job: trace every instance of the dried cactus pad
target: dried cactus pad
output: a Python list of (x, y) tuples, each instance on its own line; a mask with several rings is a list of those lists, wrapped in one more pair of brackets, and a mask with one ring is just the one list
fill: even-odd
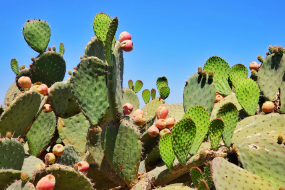
[(95, 125), (99, 123), (102, 119), (107, 111), (109, 107), (108, 96), (108, 90), (106, 84), (107, 84), (106, 67), (105, 63), (101, 60), (96, 57), (90, 57), (86, 58), (83, 58), (71, 77), (71, 90), (75, 97), (81, 110), (88, 120), (90, 121), (91, 125)]
[(7, 138), (2, 138), (2, 142), (0, 142), (0, 168), (3, 169), (10, 169), (21, 170), (24, 160), (25, 153), (22, 144), (18, 141), (12, 138), (11, 139)]
[(211, 56), (206, 62), (204, 66), (203, 71), (206, 71), (207, 73), (211, 71), (214, 73), (214, 79), (213, 79), (216, 85), (216, 90), (219, 94), (224, 95), (229, 95), (231, 92), (230, 85), (229, 87), (228, 80), (229, 76), (230, 68), (229, 64), (223, 59), (217, 56)]
[(243, 65), (241, 64), (237, 64), (233, 66), (230, 70), (229, 76), (231, 81), (233, 85), (234, 86), (236, 87), (239, 82), (244, 79), (248, 78), (248, 72), (247, 68)]
[(23, 136), (28, 129), (33, 119), (37, 113), (41, 102), (41, 98), (39, 93), (34, 91), (27, 91), (23, 93), (22, 93), (16, 97), (16, 98), (10, 105), (5, 112), (2, 113), (0, 121), (0, 134), (1, 136), (5, 136), (7, 131), (9, 131), (16, 137), (23, 137)]
[(171, 134), (166, 134), (160, 139), (159, 146), (159, 151), (162, 159), (170, 171), (171, 171), (173, 167), (173, 163), (175, 158), (175, 155), (173, 151), (172, 144), (171, 139), (172, 141)]
[(266, 139), (251, 138), (249, 139), (245, 139), (244, 143), (236, 146), (239, 155), (239, 159), (242, 164), (244, 169), (261, 177), (266, 180), (270, 183), (277, 189), (281, 187), (285, 187), (285, 176), (281, 174), (283, 174), (285, 166), (284, 160), (285, 158), (285, 146), (281, 144), (281, 146), (274, 141)]
[(233, 189), (238, 190), (251, 189), (268, 190), (275, 189), (271, 184), (263, 179), (259, 176), (251, 173), (250, 172), (239, 167), (229, 162), (223, 158), (219, 157), (215, 157), (212, 163), (213, 173), (213, 180), (216, 188), (217, 186), (219, 190), (224, 190)]
[(210, 116), (211, 113), (214, 105), (216, 94), (216, 89), (213, 82), (210, 80), (205, 79), (207, 78), (202, 78), (202, 76), (197, 73), (196, 73), (189, 78), (185, 87), (184, 86), (183, 100), (184, 112), (186, 113), (191, 107), (198, 106), (203, 106), (207, 111)]
[(39, 53), (43, 53), (48, 45), (50, 38), (51, 34), (51, 30), (49, 24), (46, 22), (42, 20), (28, 20), (25, 24), (23, 28), (23, 34), (26, 41), (31, 48)]
[(251, 79), (245, 79), (241, 81), (240, 81), (236, 87), (236, 96), (239, 102), (244, 109), (247, 114), (250, 115), (255, 115), (258, 104), (260, 94), (258, 84), (257, 86), (256, 82)]
[(65, 78), (64, 77), (66, 70), (66, 64), (64, 59), (60, 53), (55, 51), (47, 51), (41, 54), (40, 55), (40, 56), (35, 59), (31, 67), (30, 68), (30, 72), (32, 83), (41, 82), (45, 84), (49, 87), (56, 82), (61, 81)]

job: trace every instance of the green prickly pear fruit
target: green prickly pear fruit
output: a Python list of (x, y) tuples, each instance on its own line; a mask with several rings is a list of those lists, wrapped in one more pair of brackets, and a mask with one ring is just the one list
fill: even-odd
[(123, 107), (123, 113), (126, 115), (130, 115), (133, 110), (133, 105), (129, 103), (126, 103)]
[(78, 171), (83, 172), (84, 172), (88, 171), (89, 167), (90, 167), (88, 162), (84, 161), (81, 161), (77, 163), (77, 167)]
[(54, 46), (52, 47), (53, 51), (56, 51), (56, 47)]
[(156, 121), (156, 127), (160, 129), (161, 130), (165, 128), (166, 128), (166, 121), (164, 119), (160, 119)]
[(72, 71), (70, 69), (68, 72), (69, 75), (72, 75)]
[(167, 107), (159, 106), (156, 112), (157, 119), (166, 119), (167, 115), (168, 115), (168, 111), (169, 111)]
[(46, 164), (50, 164), (54, 163), (56, 159), (54, 154), (52, 153), (48, 153), (45, 155), (45, 159), (44, 159)]
[(273, 46), (271, 45), (270, 44), (269, 48), (268, 48), (270, 53), (272, 54), (273, 52)]
[(133, 50), (133, 42), (130, 40), (126, 40), (122, 42), (121, 43), (121, 49), (125, 51), (125, 52), (129, 52)]
[(151, 137), (155, 137), (159, 134), (159, 130), (156, 126), (152, 125), (152, 126), (148, 128), (148, 133)]
[(123, 32), (119, 35), (119, 41), (122, 42), (126, 40), (131, 40), (132, 36), (131, 38), (131, 34), (125, 31)]
[(56, 144), (53, 148), (52, 150), (53, 154), (57, 156), (61, 156), (64, 152), (64, 146), (60, 144)]
[(283, 138), (280, 134), (277, 139), (277, 143), (280, 144), (282, 144), (283, 140)]
[(23, 183), (26, 183), (29, 179), (29, 178), (27, 173), (21, 173), (21, 179)]
[(265, 101), (267, 102), (263, 103), (262, 107), (262, 111), (265, 113), (271, 113), (274, 109), (274, 103), (270, 101)]
[(176, 122), (175, 118), (171, 117), (170, 117), (165, 120), (166, 124), (166, 128), (169, 128), (167, 129), (174, 127), (174, 126), (176, 123)]
[(55, 186), (56, 180), (54, 176), (50, 174), (47, 175), (39, 180), (38, 184), (37, 182), (36, 190), (53, 190)]
[(259, 68), (259, 67), (258, 63), (254, 61), (255, 62), (251, 62), (249, 66), (250, 70), (256, 70), (256, 72)]
[(18, 79), (18, 83), (21, 88), (30, 88), (32, 83), (30, 78), (26, 76), (23, 76)]
[(169, 129), (165, 128), (166, 129), (161, 130), (159, 134), (161, 138), (165, 135), (168, 134), (172, 133), (171, 132)]

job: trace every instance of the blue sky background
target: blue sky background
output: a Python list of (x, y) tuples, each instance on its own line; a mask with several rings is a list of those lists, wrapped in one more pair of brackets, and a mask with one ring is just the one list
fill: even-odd
[[(11, 58), (16, 58), (21, 66), (25, 64), (27, 68), (31, 62), (30, 58), (39, 55), (27, 45), (22, 34), (22, 29), (27, 19), (31, 20), (35, 18), (45, 20), (51, 25), (51, 38), (49, 46), (56, 46), (58, 51), (60, 42), (64, 43), (66, 49), (64, 56), (67, 66), (67, 71), (76, 66), (80, 61), (79, 57), (82, 56), (86, 45), (94, 35), (92, 24), (94, 16), (100, 12), (105, 12), (112, 17), (117, 16), (119, 20), (119, 26), (117, 31), (116, 40), (120, 33), (124, 31), (131, 33), (134, 46), (134, 51), (124, 53), (125, 68), (123, 85), (127, 88), (127, 81), (131, 78), (134, 82), (141, 79), (144, 84), (142, 89), (138, 94), (142, 108), (144, 103), (141, 97), (142, 90), (156, 88), (156, 78), (163, 76), (167, 77), (171, 91), (170, 96), (166, 99), (166, 103), (183, 103), (183, 91), (186, 80), (197, 71), (198, 66), (203, 66), (208, 58), (215, 55), (223, 58), (232, 66), (238, 63), (248, 66), (250, 62), (257, 61), (257, 55), (265, 55), (269, 45), (285, 45), (285, 20), (284, 9), (285, 1), (278, 0), (271, 2), (252, 0), (229, 1), (223, 0), (204, 0), (198, 1), (186, 0), (128, 1), (115, 1), (111, 0), (101, 1), (88, 0), (80, 1), (55, 0), (43, 1), (31, 1), (16, 0), (12, 1), (2, 1), (0, 7), (0, 67), (1, 71), (0, 80), (0, 103), (4, 102), (6, 92), (15, 79), (15, 75), (10, 67)], [(64, 80), (69, 76), (67, 72)]]

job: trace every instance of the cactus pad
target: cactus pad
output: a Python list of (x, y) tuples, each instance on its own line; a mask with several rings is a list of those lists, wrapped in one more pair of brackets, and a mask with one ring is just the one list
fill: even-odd
[(74, 146), (70, 145), (66, 145), (65, 147), (64, 145), (64, 152), (61, 156), (57, 157), (56, 162), (57, 163), (58, 163), (73, 167), (75, 163), (77, 163), (81, 161), (83, 159), (80, 156), (80, 154), (76, 148)]
[(133, 105), (133, 110), (130, 115), (130, 117), (131, 117), (135, 110), (139, 109), (139, 99), (137, 95), (133, 90), (126, 88), (124, 88), (123, 91), (123, 96), (122, 103), (123, 105), (127, 103), (129, 103)]
[(105, 45), (106, 38), (109, 27), (110, 24), (112, 20), (111, 19), (107, 14), (103, 13), (98, 13), (95, 17), (93, 21), (93, 29), (95, 34), (101, 42)]
[(176, 122), (177, 122), (182, 119), (185, 114), (184, 111), (183, 104), (181, 103), (173, 103), (169, 104), (163, 104), (160, 106), (167, 107), (168, 109), (168, 114), (167, 118), (171, 117), (175, 118)]
[(169, 170), (172, 171), (174, 159), (175, 159), (175, 155), (173, 151), (171, 139), (171, 134), (166, 134), (160, 139), (159, 146), (159, 151), (162, 159), (166, 165)]
[(228, 80), (229, 76), (230, 68), (229, 64), (223, 59), (217, 56), (211, 56), (206, 62), (204, 66), (203, 71), (207, 71), (206, 72), (212, 71), (214, 73), (214, 77), (213, 79), (215, 83), (216, 91), (217, 92), (222, 95), (229, 95), (231, 92), (230, 85), (229, 87)]
[(97, 36), (93, 37), (92, 37), (90, 42), (88, 42), (85, 48), (84, 54), (83, 57), (85, 58), (93, 56), (93, 57), (97, 57), (103, 61), (107, 60), (106, 59), (105, 54), (105, 48), (103, 44), (98, 38)]
[(164, 86), (168, 86), (168, 80), (164, 75), (163, 77), (159, 77), (156, 82), (156, 85), (159, 92), (160, 94), (160, 88)]
[(50, 38), (51, 34), (51, 30), (49, 25), (47, 22), (40, 20), (34, 19), (36, 20), (28, 20), (25, 24), (23, 28), (23, 34), (26, 41), (31, 48), (39, 53), (43, 53), (48, 45)]
[(15, 181), (16, 180), (20, 180), (21, 172), (22, 171), (9, 169), (7, 170), (0, 169), (0, 189), (4, 189), (8, 187), (8, 185), (9, 185)]
[(169, 95), (170, 93), (170, 88), (167, 86), (163, 86), (162, 88), (161, 86), (159, 93), (161, 98), (165, 100)]
[(229, 77), (234, 87), (236, 87), (239, 82), (244, 79), (248, 78), (248, 71), (246, 67), (244, 65), (240, 64), (237, 64), (233, 66), (230, 70)]
[(200, 106), (196, 106), (191, 108), (185, 113), (184, 118), (190, 118), (195, 122), (196, 130), (196, 134), (195, 139), (193, 143), (191, 148), (190, 153), (192, 155), (196, 154), (207, 133), (210, 121), (209, 123), (209, 116), (207, 111), (204, 107)]
[(142, 108), (142, 111), (145, 113), (146, 121), (147, 122), (151, 121), (155, 117), (157, 109), (159, 106), (165, 103), (165, 101), (161, 99), (159, 97), (151, 101)]
[(152, 100), (154, 100), (156, 96), (156, 91), (153, 87), (151, 90), (151, 94)]
[(254, 81), (251, 79), (245, 79), (241, 81), (240, 81), (236, 87), (236, 96), (239, 102), (244, 109), (247, 114), (249, 115), (253, 115), (257, 112), (256, 111), (258, 105), (260, 93), (259, 92), (259, 88), (255, 81)]
[(60, 49), (59, 47), (61, 56), (63, 56), (63, 55), (65, 52), (65, 48), (63, 43), (60, 43)]
[(234, 190), (253, 189), (258, 189), (263, 190), (274, 189), (274, 187), (266, 181), (257, 175), (251, 173), (229, 162), (223, 158), (219, 157), (215, 157), (212, 163), (213, 171), (213, 179), (215, 186), (215, 187), (219, 187), (219, 190), (236, 189)]
[(141, 80), (137, 80), (135, 83), (134, 90), (135, 93), (139, 92), (143, 86), (143, 82)]
[(16, 84), (16, 82), (15, 82), (11, 84), (7, 92), (6, 93), (5, 98), (5, 102), (8, 101), (9, 103), (13, 103), (12, 102), (21, 92), (18, 88)]
[(214, 105), (216, 94), (216, 90), (212, 80), (207, 80), (206, 78), (202, 78), (202, 76), (196, 73), (189, 78), (186, 85), (184, 89), (183, 98), (184, 113), (185, 112), (187, 112), (191, 107), (198, 106), (198, 105), (202, 106), (207, 110), (209, 115), (211, 114)]
[(222, 106), (218, 112), (217, 117), (218, 118), (222, 119), (224, 123), (223, 138), (223, 140), (226, 146), (229, 147), (231, 146), (231, 142), (232, 136), (234, 132), (236, 125), (238, 121), (238, 111), (235, 105), (231, 103), (227, 103)]
[(15, 98), (15, 99), (10, 105), (5, 112), (2, 113), (0, 120), (0, 132), (1, 136), (7, 135), (6, 134), (6, 132), (9, 131), (15, 136), (17, 137), (21, 136), (22, 137), (27, 131), (33, 119), (37, 113), (41, 102), (40, 94), (38, 92), (32, 91), (27, 91), (23, 93), (22, 93)]
[(19, 71), (19, 67), (17, 59), (13, 58), (10, 63), (11, 68), (16, 75), (17, 75)]
[(77, 67), (72, 76), (70, 81), (71, 83), (71, 90), (75, 97), (81, 110), (88, 120), (89, 120), (92, 126), (98, 124), (103, 117), (109, 107), (108, 98), (108, 90), (106, 85), (107, 81), (106, 72), (106, 64), (99, 59), (95, 57), (89, 57), (87, 58), (83, 58), (80, 63)]
[(27, 173), (30, 179), (34, 178), (32, 176), (36, 167), (39, 164), (44, 162), (38, 158), (37, 158), (34, 156), (30, 156), (26, 158), (25, 157), (24, 161), (21, 171), (22, 172)]
[(133, 85), (133, 81), (131, 79), (130, 81), (129, 79), (128, 84), (129, 89), (132, 89)]
[(146, 105), (150, 100), (150, 91), (147, 89), (145, 89), (144, 91), (143, 89), (142, 96), (145, 103)]
[(209, 134), (212, 148), (214, 149), (212, 150), (216, 150), (218, 147), (220, 139), (221, 139), (224, 128), (224, 123), (221, 119), (217, 118), (213, 120), (212, 120), (209, 127)]
[(202, 178), (203, 180), (203, 174), (201, 170), (197, 167), (192, 167), (190, 171), (191, 178), (193, 183), (196, 188), (200, 187), (199, 186), (199, 182)]
[(196, 132), (196, 128), (195, 124), (193, 120), (189, 118), (184, 118), (175, 124), (172, 131), (172, 143), (174, 152), (180, 164), (184, 166), (186, 164), (186, 160), (187, 156), (189, 153), (192, 145), (195, 138)]

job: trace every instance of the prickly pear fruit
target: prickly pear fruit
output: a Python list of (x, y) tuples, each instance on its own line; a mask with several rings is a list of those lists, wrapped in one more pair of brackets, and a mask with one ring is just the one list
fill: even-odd
[(159, 134), (159, 130), (156, 126), (152, 125), (152, 126), (148, 128), (148, 133), (151, 137), (155, 137)]
[(132, 117), (133, 123), (138, 126), (141, 126), (145, 124), (146, 122), (146, 120), (145, 115), (141, 114), (139, 114), (137, 115)]
[(23, 183), (26, 183), (29, 179), (29, 178), (27, 173), (21, 173), (21, 179)]
[(12, 133), (8, 131), (7, 133), (6, 131), (6, 137), (10, 139), (11, 139), (12, 135)]
[(159, 106), (156, 112), (157, 119), (166, 119), (166, 118), (168, 114), (168, 108), (167, 107)]
[(283, 140), (283, 138), (280, 134), (277, 139), (277, 143), (280, 144), (282, 144)]
[(168, 134), (170, 134), (171, 133), (169, 129), (165, 128), (166, 129), (161, 130), (159, 134), (161, 138), (165, 135)]
[(41, 164), (36, 165), (35, 170), (40, 170), (45, 168), (46, 167), (44, 163), (39, 163)]
[(43, 107), (43, 111), (46, 113), (53, 111), (53, 110), (50, 104), (45, 104)]
[(52, 150), (53, 154), (57, 156), (61, 156), (64, 152), (64, 146), (60, 144), (56, 144), (53, 148)]
[(56, 181), (54, 176), (50, 174), (47, 175), (39, 180), (38, 184), (37, 182), (36, 190), (53, 190), (55, 186)]
[(125, 31), (123, 32), (119, 35), (119, 41), (122, 42), (126, 40), (131, 40), (132, 36), (131, 38), (131, 34)]
[(88, 162), (84, 161), (81, 161), (77, 163), (77, 167), (78, 171), (82, 172), (86, 172), (89, 168), (90, 167)]
[(41, 89), (40, 85), (35, 85), (31, 88), (34, 90), (40, 93), (41, 93)]
[(126, 40), (122, 42), (121, 43), (121, 49), (127, 52), (129, 52), (133, 50), (133, 42), (130, 40)]
[(131, 113), (133, 110), (133, 105), (129, 103), (126, 103), (123, 107), (123, 113), (126, 115), (132, 114)]
[(19, 86), (23, 88), (30, 88), (32, 83), (30, 78), (26, 76), (23, 76), (19, 78), (18, 81)]
[(274, 109), (274, 103), (270, 101), (265, 101), (267, 102), (263, 103), (262, 107), (262, 111), (265, 113), (269, 113), (273, 111)]
[(217, 103), (223, 99), (224, 97), (221, 95), (217, 93), (216, 94), (215, 103)]
[(46, 84), (42, 84), (40, 85), (41, 91), (40, 93), (44, 95), (47, 95), (48, 93), (48, 86)]
[(160, 129), (161, 130), (165, 128), (166, 128), (166, 121), (164, 119), (160, 119), (156, 121), (156, 127)]
[(54, 163), (56, 159), (54, 154), (52, 153), (47, 153), (45, 156), (45, 162), (46, 164), (50, 164)]
[(250, 70), (254, 69), (255, 70), (257, 71), (259, 68), (259, 67), (258, 63), (254, 61), (255, 62), (251, 62), (249, 66)]
[(135, 117), (140, 114), (145, 115), (143, 111), (141, 109), (137, 109), (133, 114), (132, 118), (133, 117)]
[(170, 117), (165, 120), (166, 124), (166, 128), (171, 128), (175, 125), (176, 121), (175, 118), (171, 117)]

